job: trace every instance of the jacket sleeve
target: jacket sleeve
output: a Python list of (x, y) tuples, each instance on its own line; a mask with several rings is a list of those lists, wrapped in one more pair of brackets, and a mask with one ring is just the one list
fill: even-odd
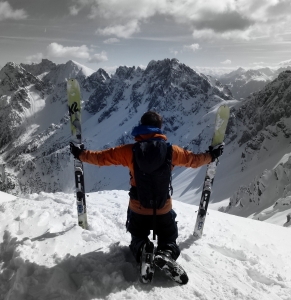
[(81, 153), (79, 158), (83, 162), (100, 166), (107, 166), (116, 165), (129, 166), (132, 160), (132, 144), (127, 144), (129, 145), (124, 145), (113, 148), (111, 148), (101, 151), (95, 151), (85, 150)]
[(185, 150), (180, 147), (176, 145), (171, 146), (173, 150), (172, 159), (172, 164), (175, 166), (181, 166), (195, 168), (208, 164), (212, 161), (212, 156), (208, 153), (195, 154), (190, 151)]

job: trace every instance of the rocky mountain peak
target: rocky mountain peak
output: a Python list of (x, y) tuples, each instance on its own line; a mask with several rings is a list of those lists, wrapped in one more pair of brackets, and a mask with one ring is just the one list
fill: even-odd
[(205, 77), (198, 75), (194, 70), (180, 62), (176, 59), (165, 59), (160, 61), (156, 61), (152, 60), (148, 65), (143, 75), (150, 77), (150, 81), (156, 86), (162, 86), (165, 91), (170, 88), (177, 87), (185, 88), (185, 87), (190, 85), (199, 89), (203, 85), (202, 89), (204, 93), (208, 89), (210, 85)]
[(83, 88), (88, 92), (99, 89), (106, 81), (110, 79), (110, 77), (106, 72), (106, 71), (100, 68), (101, 69), (99, 69), (84, 80), (81, 84), (82, 88)]
[(9, 93), (17, 91), (19, 88), (23, 88), (29, 85), (33, 84), (37, 84), (39, 83), (39, 79), (29, 72), (28, 72), (20, 65), (13, 62), (8, 62), (0, 71), (0, 93)]
[(179, 66), (179, 60), (178, 60), (174, 58), (172, 59), (167, 58), (163, 60), (157, 60), (159, 61), (154, 60), (150, 61), (146, 69), (148, 71), (152, 69), (156, 69), (174, 68)]
[(47, 59), (41, 59), (43, 60), (39, 63), (25, 64), (21, 64), (21, 65), (25, 70), (29, 72), (35, 76), (38, 76), (44, 73), (50, 72), (52, 70), (56, 68), (56, 64), (51, 61)]
[(153, 60), (150, 62), (145, 70), (145, 74), (150, 74), (148, 73), (154, 72), (160, 76), (168, 76), (175, 73), (180, 72), (184, 70), (186, 66), (181, 63), (176, 59), (166, 59), (162, 60), (158, 60), (158, 61)]
[(62, 83), (66, 81), (70, 78), (82, 78), (82, 80), (86, 77), (91, 75), (94, 71), (78, 63), (71, 60), (70, 59), (67, 63), (58, 65), (46, 75), (42, 79), (46, 82), (50, 82), (55, 85)]
[(13, 62), (8, 62), (0, 71), (0, 78), (3, 79), (3, 77), (11, 76), (15, 76), (17, 74), (23, 74), (25, 71), (20, 65)]
[(96, 72), (89, 76), (89, 78), (97, 78), (101, 80), (106, 80), (110, 78), (110, 77), (106, 71), (103, 69), (101, 68), (96, 71)]
[(136, 70), (135, 66), (131, 67), (123, 66), (119, 67), (116, 70), (115, 76), (119, 78), (119, 79), (123, 79), (124, 80), (132, 78), (132, 76), (134, 76)]
[(247, 143), (246, 147), (250, 149), (250, 152), (261, 149), (262, 141), (269, 138), (269, 135), (277, 136), (279, 131), (281, 133), (286, 137), (291, 136), (291, 132), (289, 128), (288, 121), (291, 115), (290, 101), (291, 71), (285, 71), (280, 73), (277, 79), (268, 84), (260, 91), (247, 98), (236, 113), (237, 122), (242, 124), (240, 127), (245, 129), (238, 140), (238, 144), (241, 145)]

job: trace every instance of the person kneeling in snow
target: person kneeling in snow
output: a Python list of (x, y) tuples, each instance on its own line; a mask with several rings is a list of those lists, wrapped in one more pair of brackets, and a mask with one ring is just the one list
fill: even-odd
[[(162, 117), (154, 111), (148, 111), (141, 118), (139, 125), (132, 130), (136, 143), (124, 145), (100, 151), (93, 151), (87, 150), (70, 143), (70, 149), (75, 158), (88, 163), (100, 166), (121, 165), (129, 168), (131, 187), (129, 193), (130, 198), (127, 216), (126, 228), (131, 234), (131, 241), (130, 248), (137, 262), (141, 264), (141, 280), (145, 283), (152, 281), (155, 265), (162, 269), (175, 281), (181, 284), (187, 283), (188, 278), (184, 270), (175, 263), (180, 254), (180, 250), (176, 242), (178, 231), (175, 212), (172, 208), (172, 201), (171, 170), (176, 166), (196, 168), (211, 163), (223, 153), (223, 144), (213, 150), (210, 146), (208, 153), (195, 154), (178, 146), (167, 143), (167, 138), (162, 132)], [(154, 255), (154, 244), (147, 238), (153, 229), (153, 239), (158, 236), (157, 247)]]

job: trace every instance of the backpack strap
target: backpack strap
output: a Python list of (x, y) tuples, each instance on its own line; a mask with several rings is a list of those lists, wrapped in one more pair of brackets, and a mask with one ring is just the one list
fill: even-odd
[[(172, 160), (172, 143), (167, 143), (167, 156), (168, 158), (168, 154), (171, 158), (171, 162)], [(169, 193), (171, 197), (173, 194), (172, 178), (172, 173), (171, 171), (171, 176), (169, 186)]]

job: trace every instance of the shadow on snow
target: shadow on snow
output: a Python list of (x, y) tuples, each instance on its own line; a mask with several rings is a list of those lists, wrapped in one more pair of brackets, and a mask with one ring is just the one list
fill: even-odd
[[(153, 283), (149, 285), (145, 285), (139, 282), (139, 270), (130, 250), (128, 246), (121, 246), (117, 243), (111, 244), (108, 252), (104, 252), (99, 249), (82, 255), (72, 256), (68, 253), (64, 259), (55, 258), (55, 266), (49, 268), (21, 258), (21, 254), (17, 249), (18, 246), (23, 244), (29, 239), (25, 238), (19, 241), (7, 231), (4, 232), (3, 241), (0, 245), (0, 264), (1, 268), (0, 279), (0, 300), (47, 300), (51, 299), (70, 300), (88, 300), (96, 298), (106, 298), (109, 294), (124, 291), (133, 285), (135, 289), (150, 292), (153, 287), (173, 287), (174, 283), (157, 269)], [(60, 236), (66, 233), (66, 231), (55, 233), (48, 232), (29, 241), (39, 241)]]

